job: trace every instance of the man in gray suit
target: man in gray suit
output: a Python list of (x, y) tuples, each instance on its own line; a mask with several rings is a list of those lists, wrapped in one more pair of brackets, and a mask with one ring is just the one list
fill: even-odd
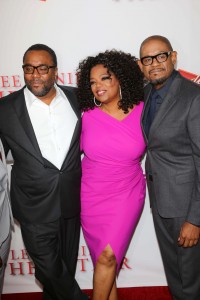
[(5, 157), (2, 144), (0, 140), (0, 300), (3, 286), (4, 271), (5, 271), (6, 264), (9, 252), (11, 235), (11, 227), (13, 223), (12, 213), (11, 210), (9, 198), (8, 179), (7, 169)]
[(162, 36), (151, 36), (143, 41), (140, 48), (140, 59), (139, 64), (141, 69), (149, 83), (145, 88), (145, 105), (142, 118), (142, 123), (144, 134), (147, 144), (146, 175), (155, 228), (164, 264), (167, 279), (173, 298), (177, 300), (200, 300), (200, 244), (199, 240), (200, 232), (200, 121), (200, 87), (194, 83), (181, 76), (174, 68), (177, 58), (177, 53), (173, 49), (168, 39)]

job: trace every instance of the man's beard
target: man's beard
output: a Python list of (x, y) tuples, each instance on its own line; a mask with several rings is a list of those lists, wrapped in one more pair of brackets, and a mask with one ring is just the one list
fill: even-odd
[(52, 82), (45, 82), (47, 83), (43, 85), (43, 87), (38, 90), (32, 87), (31, 83), (33, 82), (31, 81), (25, 81), (27, 88), (37, 97), (43, 97), (47, 95), (52, 88), (53, 86)]
[(150, 83), (155, 86), (158, 85), (165, 83), (167, 79), (166, 77), (161, 77), (163, 78), (160, 78), (153, 80), (150, 79)]

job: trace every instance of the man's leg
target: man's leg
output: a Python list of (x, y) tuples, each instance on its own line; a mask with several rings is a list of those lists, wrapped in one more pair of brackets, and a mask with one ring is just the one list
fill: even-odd
[(35, 275), (38, 280), (43, 284), (44, 288), (44, 300), (84, 300), (88, 298), (84, 295), (83, 295), (80, 289), (71, 272), (68, 268), (62, 256), (62, 252), (60, 248), (60, 220), (52, 223), (35, 225), (31, 224), (21, 224), (21, 228), (23, 240), (27, 250), (35, 265)]
[[(60, 247), (62, 255), (62, 257), (68, 269), (75, 278), (75, 276), (77, 261), (78, 254), (80, 235), (80, 215), (79, 215), (72, 218), (60, 218)], [(83, 299), (88, 299), (88, 295), (82, 294)], [(80, 289), (77, 289), (77, 293), (80, 294)]]
[(2, 290), (3, 288), (4, 274), (9, 253), (11, 237), (11, 235), (10, 233), (5, 241), (2, 245), (0, 249), (0, 255), (2, 266), (1, 264), (0, 271), (0, 300), (1, 298)]
[(181, 227), (185, 220), (185, 218), (164, 218), (160, 217), (155, 207), (152, 210), (153, 214), (154, 222), (163, 261), (167, 279), (170, 289), (174, 299), (179, 300), (200, 300), (200, 241), (197, 245), (190, 248), (185, 248), (178, 246), (177, 242)]
[(77, 216), (76, 217), (67, 219), (61, 217), (60, 220), (60, 237), (59, 235), (60, 246), (62, 257), (66, 265), (70, 271), (73, 276), (75, 276), (77, 261), (79, 245), (80, 235), (80, 218), (81, 217)]

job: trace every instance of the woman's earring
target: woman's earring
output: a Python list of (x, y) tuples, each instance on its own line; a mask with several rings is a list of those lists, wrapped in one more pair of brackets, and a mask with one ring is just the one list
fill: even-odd
[(101, 102), (97, 103), (96, 100), (95, 96), (94, 98), (94, 102), (95, 106), (99, 107), (103, 104)]
[(121, 87), (120, 85), (119, 88), (120, 100), (122, 100), (122, 96)]

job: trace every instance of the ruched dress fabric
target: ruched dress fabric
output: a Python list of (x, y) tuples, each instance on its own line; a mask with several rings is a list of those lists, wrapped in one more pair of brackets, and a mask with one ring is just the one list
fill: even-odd
[(140, 121), (143, 105), (141, 101), (121, 122), (104, 112), (98, 108), (84, 112), (82, 120), (82, 126), (81, 145), (84, 155), (82, 162), (81, 206), (81, 221), (83, 233), (91, 255), (94, 267), (99, 256), (108, 244), (110, 245), (115, 255), (117, 262), (117, 271), (119, 271), (120, 266), (140, 216), (143, 208), (146, 188), (145, 180), (141, 166), (141, 158), (145, 150), (145, 144), (141, 130)]

